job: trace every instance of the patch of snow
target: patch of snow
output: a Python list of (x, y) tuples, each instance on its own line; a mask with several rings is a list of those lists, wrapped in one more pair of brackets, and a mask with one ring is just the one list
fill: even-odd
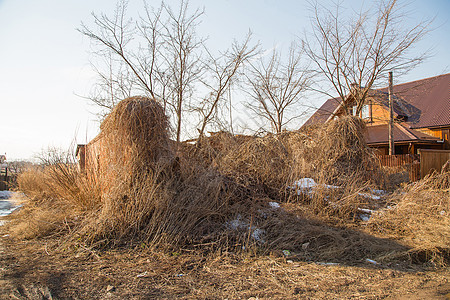
[(257, 228), (251, 228), (247, 221), (241, 219), (241, 215), (239, 213), (237, 216), (234, 220), (226, 222), (225, 225), (228, 228), (234, 230), (250, 230), (252, 229), (252, 233), (251, 236), (257, 241), (261, 243), (265, 243), (265, 241), (263, 237), (265, 233), (265, 230)]
[(254, 229), (251, 236), (257, 241), (261, 243), (265, 243), (265, 241), (263, 237), (265, 233), (266, 232), (262, 229), (257, 228), (255, 229)]
[(371, 214), (374, 213), (374, 210), (362, 208), (358, 208), (358, 210), (362, 212), (367, 214)]
[(139, 278), (144, 277), (148, 275), (148, 272), (146, 271), (142, 273), (137, 275), (136, 277)]
[(369, 221), (371, 216), (367, 214), (360, 214), (359, 217), (361, 220), (365, 222)]
[(327, 262), (316, 262), (316, 264), (320, 265), (331, 266), (335, 266), (339, 265), (339, 263)]
[(8, 201), (1, 201), (0, 199), (0, 217), (2, 216), (6, 216), (10, 214), (17, 209), (21, 207), (22, 207), (22, 205), (14, 206), (14, 204)]
[(257, 211), (260, 215), (262, 218), (267, 219), (268, 215), (264, 210), (260, 209), (257, 210)]
[(363, 213), (359, 215), (359, 218), (363, 221), (369, 221), (369, 218), (370, 220), (372, 214), (376, 212), (375, 211), (370, 209), (362, 208), (358, 208), (358, 212), (359, 211)]
[(322, 184), (318, 184), (311, 178), (303, 178), (296, 181), (294, 182), (294, 186), (290, 188), (295, 189), (297, 189), (297, 194), (299, 195), (303, 194), (307, 194), (311, 196), (313, 192), (313, 189), (317, 188), (319, 186), (324, 187), (330, 189), (338, 189), (342, 187), (331, 185)]
[(382, 195), (386, 194), (386, 191), (383, 190), (373, 189), (370, 191), (374, 194), (378, 195)]
[(0, 200), (0, 211), (4, 210), (8, 210), (12, 208), (13, 206), (14, 208), (14, 204), (10, 201), (4, 200)]
[(269, 205), (272, 206), (270, 207), (275, 209), (280, 208), (280, 204), (276, 202), (269, 202)]
[(248, 227), (247, 226), (247, 224), (245, 221), (241, 220), (241, 216), (239, 213), (236, 218), (237, 219), (235, 219), (231, 221), (226, 222), (225, 226), (231, 229), (235, 230)]
[(359, 195), (369, 199), (378, 200), (382, 199), (381, 198), (381, 197), (376, 195), (365, 193), (358, 193)]
[(12, 192), (10, 191), (0, 191), (0, 199), (8, 199), (12, 197)]
[(331, 189), (338, 189), (342, 187), (331, 185), (324, 185), (324, 187)]
[(313, 178), (302, 178), (294, 183), (297, 187), (299, 189), (309, 189), (313, 188), (317, 185)]

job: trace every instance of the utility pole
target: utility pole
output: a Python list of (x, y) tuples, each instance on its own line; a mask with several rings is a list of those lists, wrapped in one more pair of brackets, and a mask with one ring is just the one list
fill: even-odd
[(393, 98), (393, 73), (391, 70), (389, 73), (389, 89), (388, 87), (389, 95), (389, 155), (395, 155), (394, 135), (393, 133), (394, 127)]

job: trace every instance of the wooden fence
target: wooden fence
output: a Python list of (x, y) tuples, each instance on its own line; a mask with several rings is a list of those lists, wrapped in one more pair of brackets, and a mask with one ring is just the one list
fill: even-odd
[(381, 166), (391, 167), (395, 168), (396, 167), (403, 167), (407, 168), (409, 175), (409, 181), (416, 181), (420, 179), (420, 155), (403, 154), (401, 155), (380, 155), (378, 156)]
[(8, 183), (10, 179), (10, 177), (9, 176), (1, 175), (0, 176), (0, 191), (7, 190), (8, 190)]
[(378, 156), (380, 160), (380, 162), (382, 166), (395, 167), (403, 166), (408, 164), (412, 164), (415, 162), (420, 162), (420, 156), (418, 155), (402, 154), (404, 155), (382, 155)]
[(439, 172), (446, 162), (450, 160), (450, 150), (439, 150), (423, 149), (419, 149), (418, 151), (420, 155), (420, 174), (421, 178), (434, 171), (438, 171)]

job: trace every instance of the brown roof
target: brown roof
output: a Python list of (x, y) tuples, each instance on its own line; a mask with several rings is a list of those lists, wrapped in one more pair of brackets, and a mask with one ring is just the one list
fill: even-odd
[[(450, 126), (450, 73), (442, 75), (406, 83), (396, 85), (393, 87), (394, 93), (394, 110), (396, 115), (401, 115), (407, 117), (406, 121), (411, 128), (428, 128)], [(318, 110), (305, 124), (306, 125), (321, 123), (325, 122), (339, 104), (336, 99), (329, 99)], [(373, 90), (371, 93), (380, 103), (386, 106), (388, 105), (388, 100), (387, 87), (381, 89)]]
[(320, 124), (325, 123), (330, 116), (336, 109), (339, 106), (340, 102), (337, 98), (331, 98), (333, 99), (328, 99), (316, 112), (305, 122), (303, 126), (306, 126), (316, 124)]
[[(394, 122), (394, 132), (393, 134), (395, 143), (404, 142), (413, 142), (417, 143), (420, 142), (433, 143), (438, 142), (439, 138), (432, 136), (426, 134), (416, 130), (409, 128), (406, 123), (399, 124)], [(383, 124), (381, 125), (371, 125), (367, 126), (366, 137), (366, 141), (368, 145), (379, 144), (387, 144), (389, 139), (388, 134), (389, 130), (388, 128), (388, 124)]]

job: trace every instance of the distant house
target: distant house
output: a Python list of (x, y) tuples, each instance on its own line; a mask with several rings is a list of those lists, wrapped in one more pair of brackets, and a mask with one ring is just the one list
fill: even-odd
[(6, 162), (6, 155), (0, 155), (0, 175), (6, 175), (7, 173), (7, 166), (8, 166)]
[[(396, 154), (417, 154), (417, 149), (450, 149), (450, 73), (447, 74), (415, 81), (396, 85), (393, 87), (394, 95), (394, 141)], [(366, 142), (369, 146), (378, 149), (379, 154), (388, 154), (388, 128), (389, 112), (387, 87), (370, 91), (360, 116), (367, 122)], [(303, 126), (324, 123), (345, 114), (342, 103), (336, 97), (326, 101), (307, 121)], [(351, 98), (349, 95), (345, 100), (351, 114), (353, 110)]]

